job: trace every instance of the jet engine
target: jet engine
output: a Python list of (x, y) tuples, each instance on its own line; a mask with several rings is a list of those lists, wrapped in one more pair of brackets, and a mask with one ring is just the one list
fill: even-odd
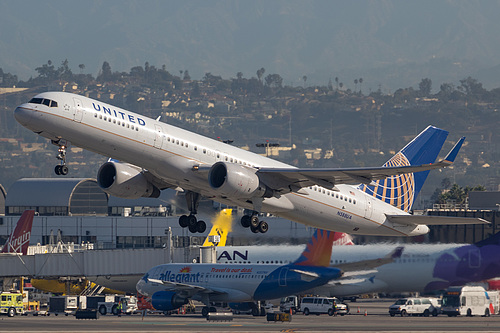
[(131, 164), (112, 161), (108, 161), (101, 166), (97, 175), (97, 181), (99, 186), (107, 193), (117, 197), (129, 199), (136, 199), (140, 197), (151, 197), (155, 198), (159, 197), (160, 193), (159, 189), (149, 182), (140, 168)]
[(208, 177), (209, 183), (212, 188), (219, 191), (224, 196), (238, 198), (271, 197), (273, 193), (271, 189), (265, 185), (261, 183), (259, 178), (256, 174), (256, 170), (248, 167), (233, 163), (217, 162), (210, 169)]
[(188, 303), (188, 299), (178, 295), (174, 292), (168, 291), (158, 291), (153, 294), (151, 299), (152, 305), (156, 310), (163, 311), (168, 311), (176, 309)]

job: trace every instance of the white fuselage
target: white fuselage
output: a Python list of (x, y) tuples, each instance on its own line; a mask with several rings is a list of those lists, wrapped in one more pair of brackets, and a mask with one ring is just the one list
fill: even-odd
[[(15, 112), (16, 119), (24, 126), (43, 136), (53, 140), (64, 139), (79, 147), (141, 167), (166, 183), (191, 191), (225, 204), (235, 205), (249, 209), (255, 208), (248, 200), (223, 196), (211, 187), (204, 172), (194, 171), (195, 166), (208, 167), (219, 161), (238, 164), (251, 168), (271, 167), (280, 168), (295, 168), (286, 164), (238, 148), (123, 109), (78, 95), (58, 92), (46, 92), (37, 96), (57, 101), (58, 107), (51, 107), (41, 104), (26, 103), (18, 107)], [(425, 234), (429, 229), (424, 225), (401, 225), (392, 223), (386, 219), (386, 215), (407, 215), (409, 214), (389, 204), (375, 198), (349, 185), (337, 185), (338, 192), (318, 186), (305, 187), (299, 193), (293, 192), (263, 200), (261, 211), (275, 214), (293, 221), (318, 228), (355, 234), (393, 236), (411, 236)]]
[[(413, 292), (422, 292), (429, 291), (429, 285), (433, 282), (442, 281), (434, 276), (434, 271), (438, 261), (445, 253), (453, 253), (454, 250), (467, 244), (397, 244), (375, 244), (371, 245), (355, 245), (333, 246), (330, 265), (334, 266), (338, 264), (356, 262), (364, 260), (383, 258), (398, 246), (405, 246), (402, 256), (389, 263), (368, 272), (362, 272), (358, 275), (350, 276), (315, 289), (314, 292), (321, 295), (340, 297), (370, 293)], [(302, 250), (303, 246), (228, 246), (224, 247), (217, 247), (217, 262), (223, 264), (231, 263), (238, 264), (244, 263), (259, 264), (286, 264), (294, 260)]]

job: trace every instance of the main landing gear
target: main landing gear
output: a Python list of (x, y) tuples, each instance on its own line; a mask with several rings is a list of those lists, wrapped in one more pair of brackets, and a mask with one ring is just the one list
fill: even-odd
[(242, 226), (246, 228), (250, 227), (251, 231), (254, 233), (265, 233), (268, 231), (269, 227), (267, 222), (263, 221), (259, 221), (259, 219), (256, 213), (255, 212), (250, 216), (251, 215), (246, 215), (242, 216), (241, 221), (240, 220)]
[(195, 215), (197, 213), (197, 209), (201, 195), (197, 193), (191, 191), (187, 191), (185, 195), (190, 214), (189, 216), (183, 214), (179, 219), (179, 225), (183, 228), (187, 227), (191, 233), (197, 233), (197, 232), (201, 233), (205, 232), (206, 228), (206, 223), (203, 221), (198, 221)]
[(57, 176), (58, 175), (67, 175), (69, 171), (68, 167), (66, 165), (66, 152), (67, 146), (65, 142), (63, 143), (64, 140), (60, 140), (56, 141), (52, 141), (52, 143), (58, 146), (58, 154), (56, 157), (59, 161), (60, 159), (60, 164), (56, 166), (54, 170)]

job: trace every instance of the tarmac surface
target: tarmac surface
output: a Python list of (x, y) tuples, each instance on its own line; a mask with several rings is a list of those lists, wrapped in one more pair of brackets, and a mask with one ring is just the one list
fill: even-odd
[(4, 316), (0, 317), (0, 332), (133, 332), (280, 332), (316, 332), (320, 331), (353, 332), (420, 332), (425, 331), (440, 332), (463, 331), (474, 332), (478, 331), (489, 332), (500, 332), (500, 315), (493, 315), (489, 317), (449, 317), (442, 315), (435, 317), (389, 317), (388, 308), (395, 300), (360, 300), (348, 303), (350, 307), (350, 314), (344, 316), (312, 315), (306, 316), (300, 313), (292, 316), (292, 322), (268, 322), (266, 317), (255, 317), (248, 315), (234, 315), (232, 321), (208, 321), (199, 314), (174, 315), (166, 316), (158, 314), (149, 314), (144, 317), (140, 314), (116, 316), (105, 315), (96, 320), (78, 320), (73, 315), (45, 316), (18, 316), (11, 318)]

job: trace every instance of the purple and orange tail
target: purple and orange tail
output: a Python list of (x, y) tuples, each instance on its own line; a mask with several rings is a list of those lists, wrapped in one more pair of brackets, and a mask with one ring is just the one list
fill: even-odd
[(27, 254), (31, 233), (32, 226), (35, 210), (25, 210), (22, 215), (18, 221), (16, 226), (14, 230), (9, 237), (6, 243), (3, 247), (1, 253), (16, 253), (20, 254), (25, 255)]
[(335, 238), (335, 234), (334, 232), (317, 229), (308, 243), (305, 249), (301, 255), (293, 264), (304, 266), (321, 266), (328, 267), (330, 264), (330, 260), (332, 252), (332, 248)]

